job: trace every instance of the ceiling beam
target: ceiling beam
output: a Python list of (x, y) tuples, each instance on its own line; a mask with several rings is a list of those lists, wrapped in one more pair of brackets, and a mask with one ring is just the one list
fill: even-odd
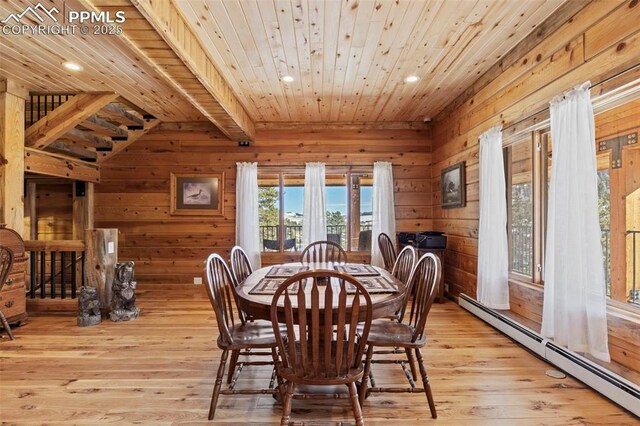
[[(200, 88), (189, 86), (184, 79), (184, 72), (178, 67), (162, 67), (178, 84), (194, 105), (224, 133), (233, 140), (254, 139), (255, 130), (254, 123), (227, 82), (217, 68), (209, 53), (203, 46), (182, 15), (172, 1), (131, 0), (141, 14), (151, 25), (184, 64), (188, 70), (207, 91), (213, 99), (205, 100), (198, 96)], [(125, 24), (123, 35), (127, 36), (127, 29)]]
[(113, 150), (110, 152), (101, 152), (99, 157), (97, 161), (100, 163), (106, 161), (121, 152), (130, 145), (143, 136), (158, 125), (161, 121), (157, 119), (145, 119), (144, 128), (137, 130), (132, 130), (128, 132), (128, 139), (125, 141), (118, 142), (114, 144)]
[(88, 182), (100, 183), (100, 166), (95, 164), (88, 163), (79, 159), (31, 148), (25, 148), (25, 162), (24, 171), (42, 175), (60, 177)]
[(115, 99), (118, 95), (114, 93), (104, 93), (98, 94), (80, 93), (69, 100), (26, 129), (25, 134), (25, 146), (33, 148), (43, 149), (81, 123), (88, 117), (94, 114), (107, 104)]

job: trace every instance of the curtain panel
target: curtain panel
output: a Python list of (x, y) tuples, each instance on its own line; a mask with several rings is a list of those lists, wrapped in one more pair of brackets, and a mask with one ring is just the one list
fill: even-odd
[(303, 216), (302, 239), (303, 248), (316, 241), (327, 240), (327, 235), (326, 226), (327, 222), (326, 217), (325, 174), (325, 163), (306, 163), (305, 170), (304, 193)]
[(236, 244), (242, 247), (246, 253), (253, 269), (257, 269), (261, 267), (259, 230), (259, 207), (257, 163), (244, 163), (237, 163), (236, 188)]
[(506, 189), (503, 156), (502, 139), (502, 128), (498, 126), (485, 131), (480, 137), (479, 148), (479, 229), (478, 251), (477, 298), (479, 302), (488, 307), (495, 309), (509, 309), (509, 286), (508, 281), (509, 275), (509, 257), (507, 231), (507, 218)]
[(395, 209), (394, 196), (392, 162), (374, 162), (373, 175), (372, 216), (372, 225), (371, 264), (380, 267), (384, 267), (384, 262), (379, 247), (377, 243), (379, 234), (386, 233), (395, 244), (396, 234)]
[(598, 207), (597, 174), (594, 115), (589, 91), (590, 83), (586, 83), (556, 98), (550, 104), (551, 132), (553, 147), (553, 157), (548, 202), (546, 247), (544, 276), (545, 280), (542, 328), (542, 334), (572, 351), (588, 353), (599, 359), (609, 362), (606, 308), (606, 291)]

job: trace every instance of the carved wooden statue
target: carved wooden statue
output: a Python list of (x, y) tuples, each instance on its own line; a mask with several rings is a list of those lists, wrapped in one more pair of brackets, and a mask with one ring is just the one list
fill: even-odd
[(113, 294), (112, 299), (112, 309), (110, 313), (111, 320), (115, 322), (128, 321), (138, 317), (140, 310), (135, 305), (136, 296), (135, 291), (137, 283), (134, 279), (134, 262), (130, 261), (129, 262), (119, 263), (116, 264), (116, 271), (112, 289)]
[(86, 286), (80, 286), (80, 293), (78, 301), (78, 310), (77, 325), (81, 327), (96, 325), (101, 322), (101, 315), (98, 288)]

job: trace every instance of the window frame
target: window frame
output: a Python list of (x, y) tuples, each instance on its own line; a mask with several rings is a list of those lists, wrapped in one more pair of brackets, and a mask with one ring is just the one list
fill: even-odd
[[(261, 254), (298, 254), (302, 251), (294, 250), (284, 250), (286, 234), (286, 228), (284, 225), (285, 218), (284, 199), (285, 177), (291, 175), (304, 176), (304, 166), (258, 166), (258, 181), (265, 176), (278, 176), (278, 191), (279, 211), (278, 215), (279, 219), (278, 229), (279, 247), (278, 251), (265, 251), (261, 249)], [(369, 166), (343, 166), (325, 165), (325, 175), (332, 175), (345, 174), (345, 185), (347, 189), (347, 212), (346, 210), (347, 223), (345, 227), (346, 237), (346, 247), (342, 247), (346, 252), (359, 253), (366, 253), (369, 251), (357, 250), (352, 250), (351, 245), (351, 234), (352, 206), (353, 195), (354, 189), (352, 183), (352, 176), (357, 175), (373, 175), (373, 165)]]

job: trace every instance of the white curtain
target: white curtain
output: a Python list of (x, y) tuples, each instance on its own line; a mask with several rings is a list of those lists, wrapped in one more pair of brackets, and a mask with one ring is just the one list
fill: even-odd
[(257, 170), (257, 163), (237, 163), (236, 188), (236, 244), (242, 247), (247, 254), (250, 263), (254, 270), (260, 268), (261, 264), (260, 253), (259, 226), (259, 204)]
[(501, 127), (497, 126), (486, 131), (480, 136), (479, 151), (479, 224), (477, 289), (477, 298), (479, 302), (488, 307), (495, 309), (509, 309), (508, 263), (509, 259), (507, 231), (507, 210)]
[(392, 166), (391, 162), (374, 162), (373, 175), (372, 223), (372, 247), (371, 260), (372, 265), (383, 267), (384, 262), (377, 243), (379, 233), (386, 233), (395, 243), (396, 228), (395, 217), (394, 194), (394, 188)]
[(313, 242), (327, 239), (326, 222), (325, 175), (325, 163), (306, 163), (305, 172), (304, 195), (302, 239), (303, 248)]
[(542, 334), (573, 351), (588, 353), (599, 359), (609, 362), (606, 310), (606, 292), (598, 208), (597, 175), (595, 144), (594, 116), (589, 89), (590, 83), (586, 83), (555, 99), (550, 104), (551, 132), (553, 147), (553, 157), (548, 202), (544, 296)]

